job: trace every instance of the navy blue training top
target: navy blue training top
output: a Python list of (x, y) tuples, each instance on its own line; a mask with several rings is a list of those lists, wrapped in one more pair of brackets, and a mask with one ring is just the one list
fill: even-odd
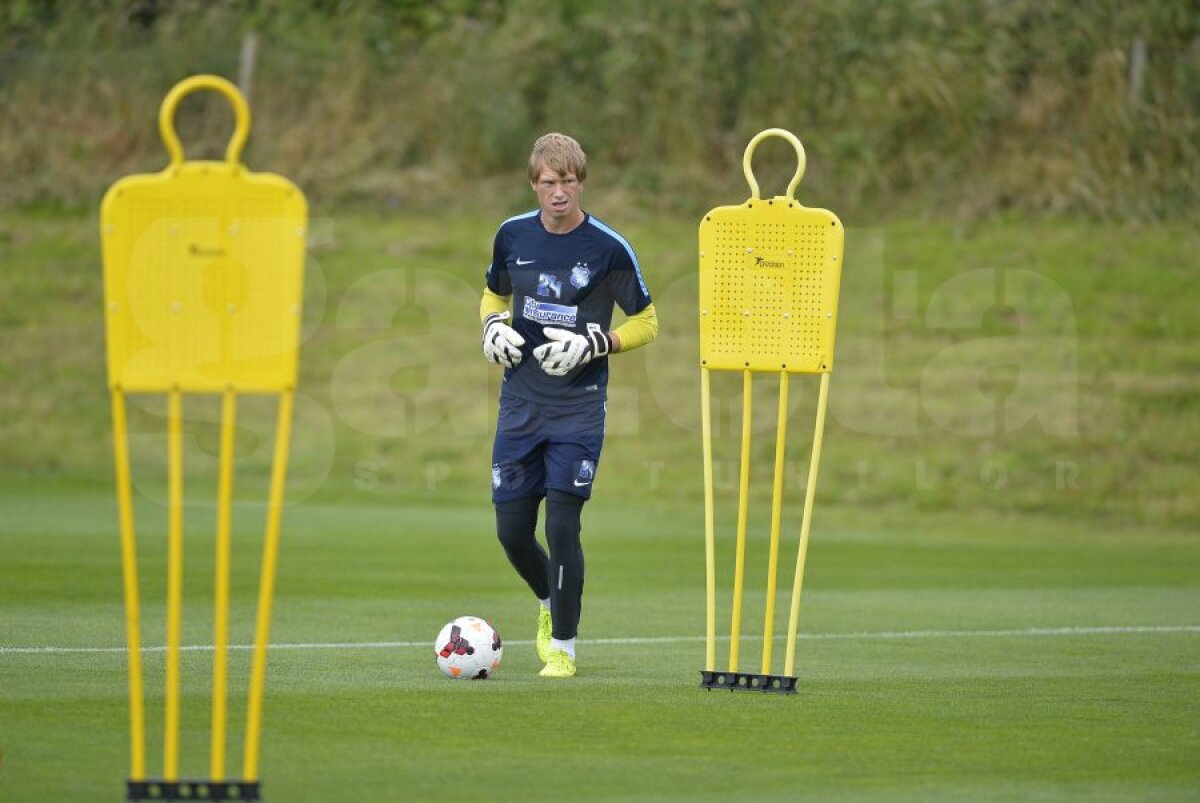
[(540, 209), (505, 220), (500, 226), (494, 240), (492, 261), (486, 273), (487, 287), (496, 294), (513, 297), (513, 326), (524, 339), (522, 362), (515, 368), (505, 370), (502, 394), (532, 401), (566, 401), (607, 398), (608, 358), (595, 359), (559, 378), (545, 373), (532, 355), (533, 349), (547, 342), (542, 330), (547, 325), (584, 334), (588, 323), (598, 323), (606, 333), (610, 329), (614, 302), (627, 316), (639, 313), (652, 303), (643, 279), (637, 257), (628, 242), (606, 224), (586, 213), (582, 224), (564, 235), (548, 232), (540, 220)]

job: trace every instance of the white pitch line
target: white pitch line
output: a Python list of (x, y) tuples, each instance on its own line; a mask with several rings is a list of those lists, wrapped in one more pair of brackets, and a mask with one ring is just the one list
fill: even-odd
[[(1200, 625), (1147, 625), (1141, 626), (1050, 627), (1017, 629), (975, 630), (925, 630), (798, 634), (798, 640), (890, 640), (947, 638), (1036, 637), (1141, 634), (1185, 634), (1200, 633)], [(277, 643), (269, 645), (271, 650), (380, 649), (431, 648), (431, 641), (374, 641), (370, 642), (335, 642)], [(126, 653), (126, 647), (0, 646), (0, 654), (45, 654)], [(637, 637), (580, 639), (580, 644), (599, 645), (627, 645), (704, 642), (705, 636), (664, 636), (660, 637)], [(183, 645), (181, 652), (212, 652), (213, 645)], [(145, 646), (140, 649), (145, 653), (159, 653), (167, 651), (164, 646)], [(254, 649), (252, 644), (231, 645), (228, 650), (247, 651)], [(518, 646), (534, 644), (532, 640), (512, 640), (504, 643)], [(759, 640), (754, 636), (742, 636), (741, 640)], [(728, 641), (729, 636), (718, 636), (719, 640)]]

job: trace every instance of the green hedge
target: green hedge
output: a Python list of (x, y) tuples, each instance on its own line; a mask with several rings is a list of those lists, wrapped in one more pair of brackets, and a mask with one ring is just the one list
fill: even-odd
[[(205, 70), (236, 78), (243, 35), (254, 31), (260, 43), (251, 99), (256, 122), (246, 162), (295, 177), (318, 201), (429, 206), (473, 192), (479, 179), (514, 176), (536, 135), (557, 128), (581, 139), (604, 181), (655, 207), (692, 209), (744, 194), (739, 160), (747, 139), (763, 127), (785, 126), (805, 140), (810, 166), (802, 198), (855, 213), (886, 214), (899, 208), (971, 216), (1001, 211), (1150, 219), (1186, 217), (1200, 205), (1200, 11), (1186, 2), (898, 2), (800, 3), (789, 0), (699, 0), (646, 3), (635, 0), (479, 0), (342, 2), (199, 2), (16, 0), (0, 11), (0, 204), (91, 204), (114, 178), (129, 172), (156, 169), (164, 160), (155, 125), (158, 103), (175, 80)], [(230, 121), (216, 100), (185, 103), (179, 124), (192, 154), (219, 155)], [(763, 146), (762, 170), (784, 174), (769, 191), (781, 191), (792, 166), (788, 148)]]

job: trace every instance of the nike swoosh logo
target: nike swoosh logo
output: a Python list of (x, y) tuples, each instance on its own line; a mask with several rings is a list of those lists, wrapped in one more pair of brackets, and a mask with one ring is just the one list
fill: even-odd
[(573, 484), (577, 487), (584, 487), (592, 483), (590, 482), (592, 481), (582, 482), (575, 480)]
[(522, 266), (532, 264), (537, 260), (530, 260), (524, 261), (518, 258), (514, 261), (517, 266)]

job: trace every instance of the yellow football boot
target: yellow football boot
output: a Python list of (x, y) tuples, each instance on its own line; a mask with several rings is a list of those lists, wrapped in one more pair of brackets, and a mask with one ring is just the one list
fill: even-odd
[(539, 610), (535, 643), (538, 657), (544, 664), (550, 661), (552, 632), (552, 616), (549, 609), (539, 606)]
[(576, 675), (576, 662), (564, 650), (550, 649), (547, 662), (539, 676), (555, 678), (568, 678)]

